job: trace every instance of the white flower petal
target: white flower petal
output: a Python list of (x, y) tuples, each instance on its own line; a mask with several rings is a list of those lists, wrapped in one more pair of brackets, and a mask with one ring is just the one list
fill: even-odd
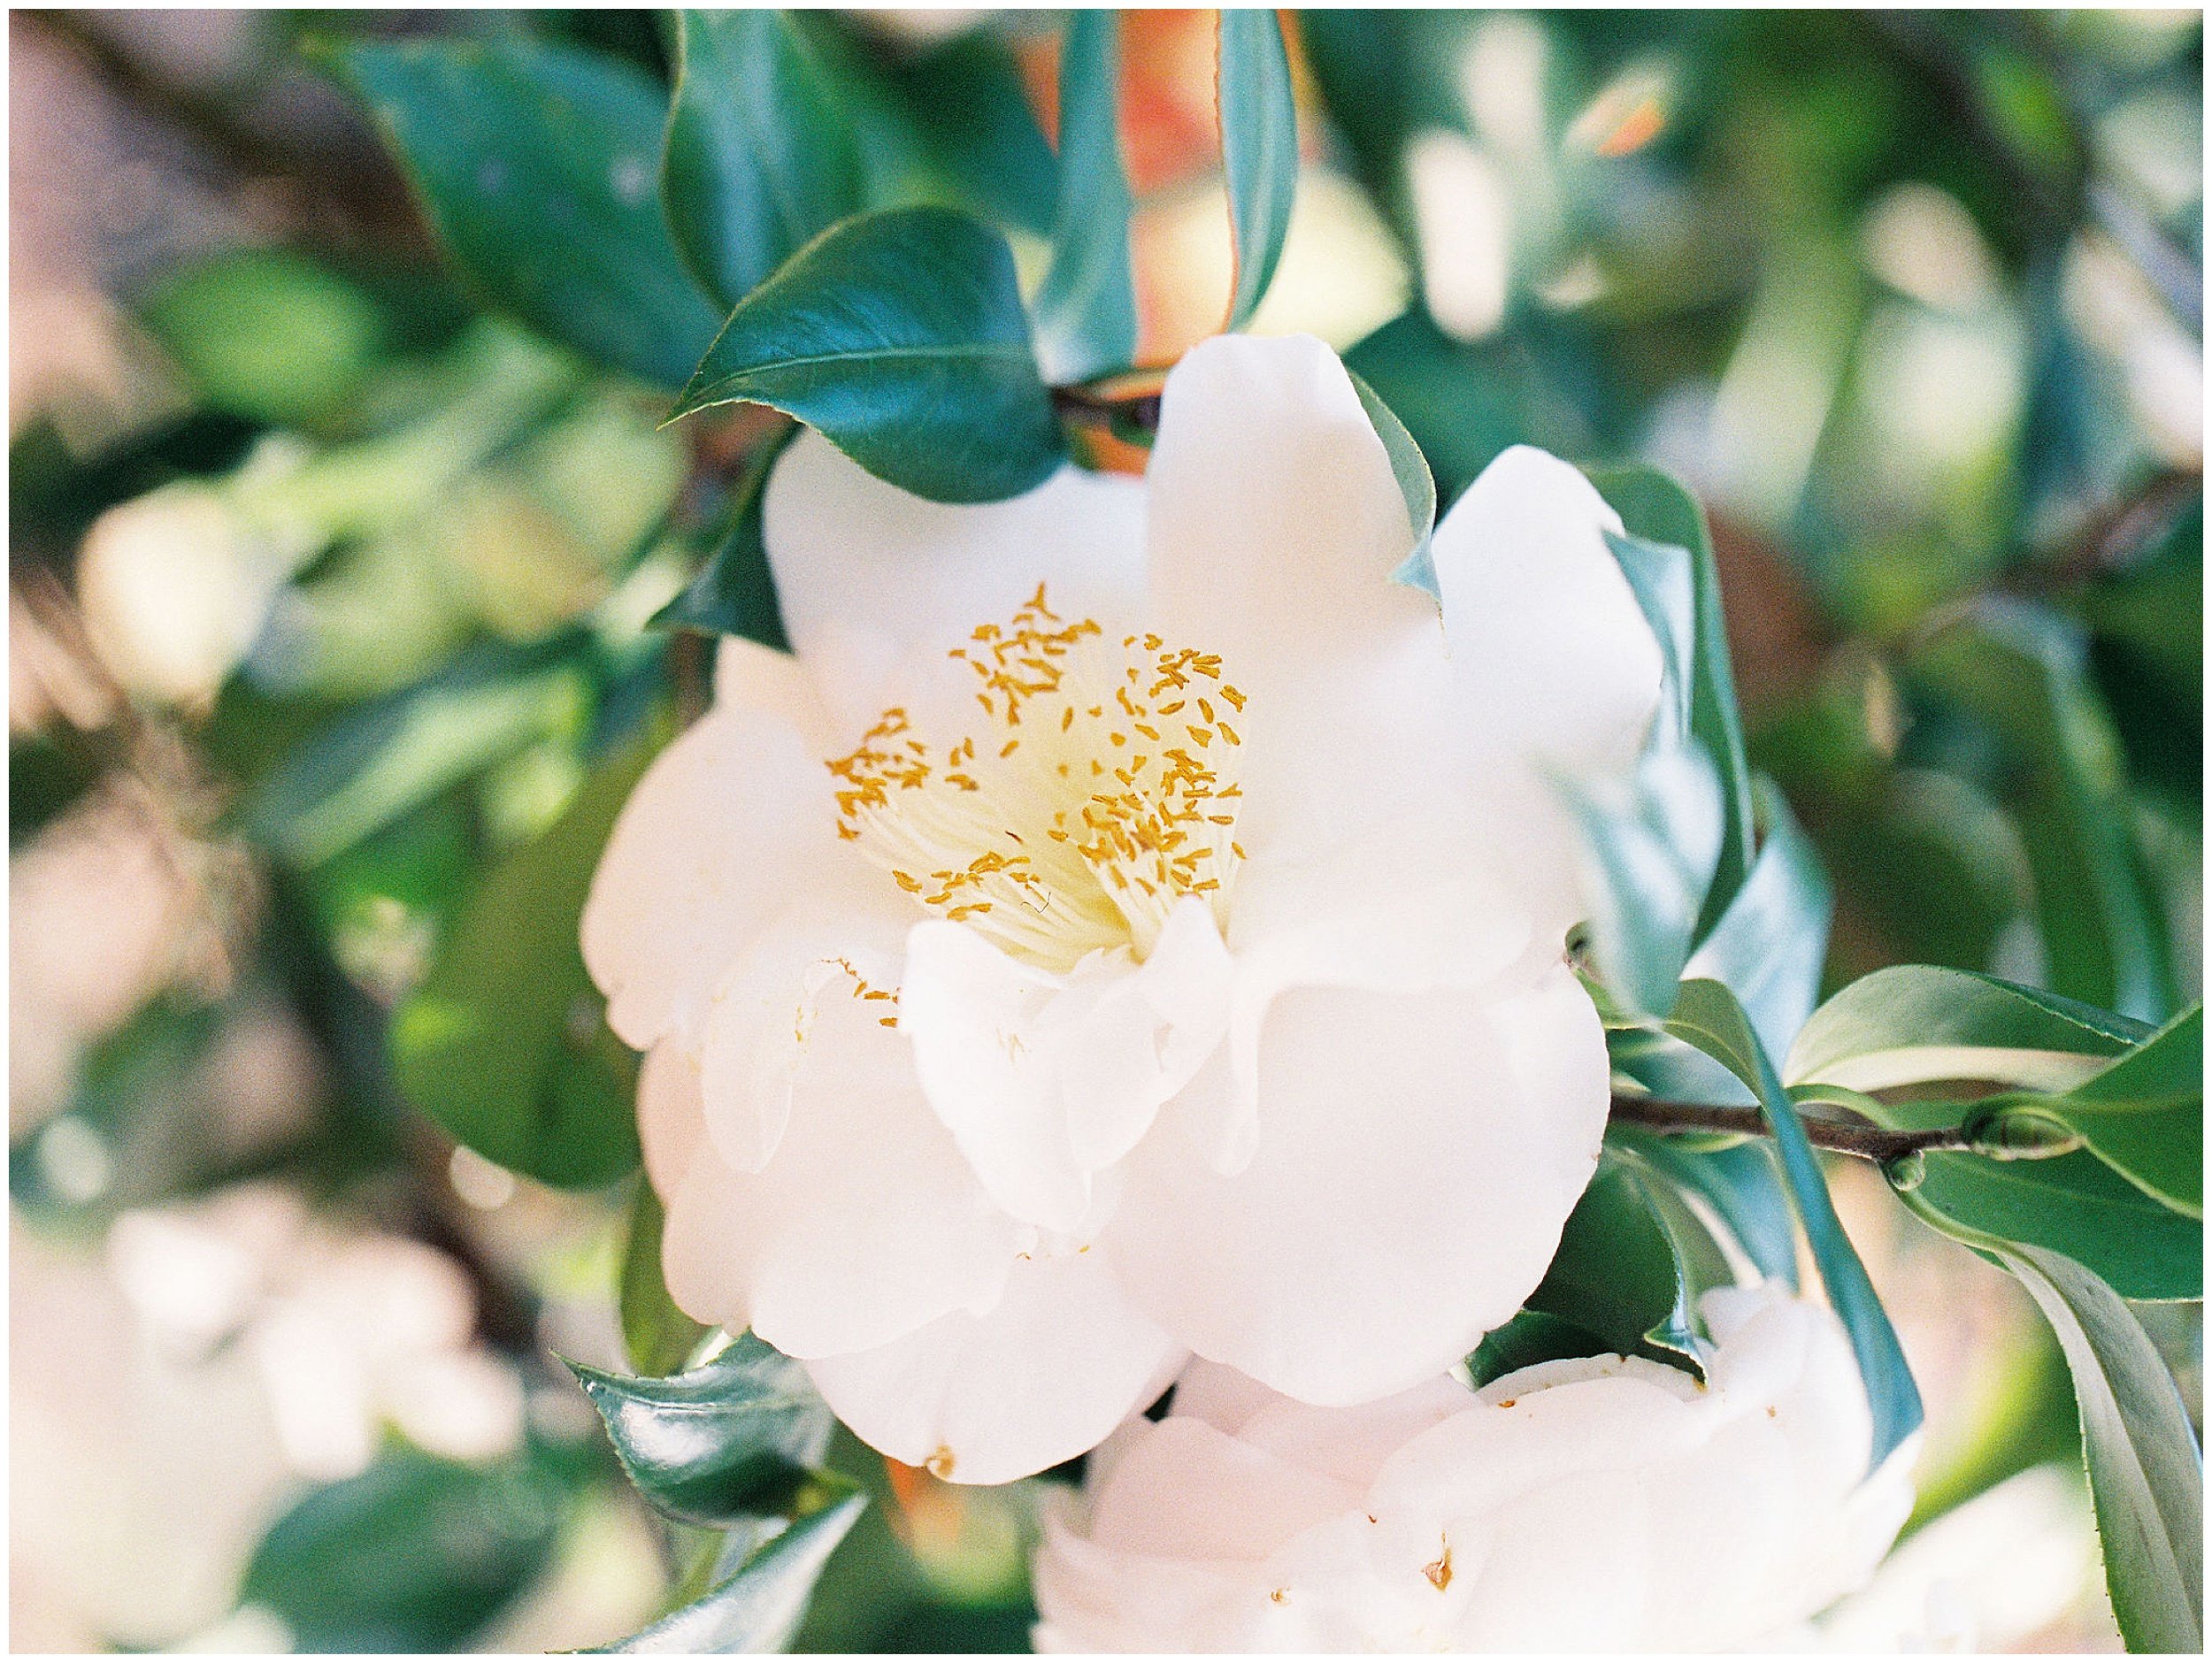
[(1632, 763), (1655, 709), (1663, 666), (1659, 645), (1602, 535), (1622, 528), (1619, 518), (1579, 470), (1540, 450), (1517, 445), (1500, 454), (1445, 516), (1432, 543), (1445, 630), (1465, 718), (1478, 743), (1571, 772), (1616, 769)]
[(641, 1063), (637, 1090), (640, 1140), (648, 1178), (663, 1196), (673, 1194), (686, 1180), (707, 1134), (697, 1056), (679, 1038), (672, 1036), (656, 1044)]
[(1018, 1261), (1006, 1284), (1003, 1298), (980, 1315), (960, 1311), (879, 1349), (813, 1360), (809, 1371), (832, 1408), (863, 1440), (893, 1458), (959, 1482), (997, 1484), (1032, 1475), (1088, 1450), (1164, 1390), (1186, 1353), (1128, 1302), (1102, 1254), (1071, 1253)]
[(1406, 1389), (1448, 1368), (1512, 1312), (1542, 1276), (1568, 1214), (1594, 1171), (1608, 1106), (1608, 1067), (1599, 1019), (1571, 972), (1558, 966), (1529, 992), (1499, 1000), (1448, 991), (1408, 997), (1355, 990), (1294, 989), (1276, 1000), (1262, 1034), (1260, 1139), (1251, 1164), (1233, 1178), (1210, 1171), (1169, 1109), (1129, 1164), (1129, 1183), (1107, 1238), (1135, 1298), (1193, 1349), (1311, 1404), (1352, 1404)]
[(859, 866), (836, 840), (834, 805), (822, 762), (789, 723), (768, 712), (718, 708), (685, 732), (654, 761), (618, 819), (581, 915), (581, 949), (595, 980), (609, 998), (609, 1024), (627, 1043), (641, 1049), (698, 1018), (724, 971), (789, 898), (841, 880), (841, 871)]
[[(1272, 1400), (1245, 1414), (1237, 1431), (1183, 1414), (1181, 1391), (1163, 1422), (1133, 1421), (1099, 1453), (1079, 1498), (1050, 1514), (1034, 1571), (1041, 1645), (1064, 1651), (1587, 1652), (1761, 1650), (1870, 1575), (1912, 1504), (1901, 1466), (1864, 1475), (1870, 1425), (1849, 1346), (1833, 1314), (1771, 1287), (1713, 1298), (1705, 1308), (1718, 1341), (1708, 1385), (1659, 1365), (1608, 1355), (1538, 1365), (1473, 1393), (1450, 1379), (1385, 1403), (1327, 1411)], [(1207, 1398), (1245, 1397), (1193, 1369)], [(1855, 1393), (1856, 1414), (1828, 1413)]]
[(955, 1310), (989, 1307), (998, 1298), (1018, 1247), (1017, 1227), (991, 1204), (925, 1101), (913, 1077), (910, 1050), (895, 1031), (878, 1025), (877, 1008), (853, 998), (823, 997), (817, 1008), (793, 1087), (789, 1123), (770, 1161), (757, 1173), (737, 1172), (703, 1145), (669, 1205), (664, 1257), (671, 1294), (692, 1315), (736, 1331), (747, 1326), (790, 1355), (810, 1357), (881, 1346)]
[(938, 920), (916, 925), (910, 938), (900, 1015), (925, 1092), (995, 1200), (1016, 1216), (1058, 1231), (1076, 1231), (1093, 1208), (1091, 1175), (1126, 1153), (1218, 1040), (1226, 1013), (1231, 962), (1206, 907), (1193, 900), (1178, 908), (1144, 964), (1132, 964), (1125, 954), (1097, 954), (1064, 977), (1016, 962), (966, 925)]
[(795, 655), (741, 637), (725, 636), (719, 640), (715, 658), (714, 698), (718, 706), (763, 710), (787, 720), (814, 752), (826, 758), (849, 748), (849, 741), (823, 705), (814, 680)]
[(1178, 1105), (1183, 1125), (1213, 1169), (1227, 1176), (1242, 1170), (1256, 1152), (1260, 1131), (1259, 1060), (1262, 1029), (1275, 999), (1293, 987), (1347, 987), (1398, 994), (1489, 987), (1510, 965), (1540, 975), (1557, 944), (1535, 938), (1519, 897), (1484, 870), (1486, 850), (1455, 826), (1405, 824), (1338, 846), (1323, 859), (1301, 859), (1271, 848), (1256, 852), (1240, 872), (1230, 933), (1236, 969), (1226, 1052)]
[(1161, 428), (1148, 467), (1148, 572), (1158, 628), (1175, 644), (1223, 655), (1225, 677), (1247, 694), (1236, 766), (1248, 791), (1239, 832), (1249, 847), (1288, 835), (1316, 841), (1364, 827), (1408, 795), (1429, 798), (1447, 782), (1449, 669), (1434, 600), (1390, 578), (1412, 547), (1412, 530), (1386, 452), (1336, 356), (1311, 337), (1230, 337), (1203, 342), (1176, 365), (1164, 390)]
[(1137, 480), (1066, 467), (1021, 497), (978, 505), (934, 504), (875, 479), (810, 430), (797, 436), (773, 468), (764, 499), (764, 536), (786, 632), (842, 731), (858, 732), (890, 703), (915, 704), (910, 678), (944, 678), (943, 654), (982, 623), (1002, 622), (1044, 582), (1053, 608), (1068, 617), (1129, 617), (1141, 591), (1143, 488)]

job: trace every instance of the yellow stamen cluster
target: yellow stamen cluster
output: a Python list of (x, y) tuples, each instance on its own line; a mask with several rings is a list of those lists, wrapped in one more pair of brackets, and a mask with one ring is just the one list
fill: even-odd
[(1179, 900), (1207, 896), (1219, 918), (1241, 848), (1233, 839), (1242, 791), (1223, 767), (1239, 745), (1243, 694), (1225, 681), (1219, 655), (1170, 647), (1156, 634), (1127, 635), (1114, 651), (1095, 620), (1064, 621), (1048, 608), (1043, 586), (1006, 625), (984, 624), (952, 655), (976, 673), (975, 698), (992, 727), (938, 754), (913, 732), (904, 709), (889, 709), (850, 755), (832, 761), (841, 836), (856, 841), (925, 908), (974, 926), (1027, 961), (1064, 970), (1094, 949), (1127, 945), (1142, 957)]

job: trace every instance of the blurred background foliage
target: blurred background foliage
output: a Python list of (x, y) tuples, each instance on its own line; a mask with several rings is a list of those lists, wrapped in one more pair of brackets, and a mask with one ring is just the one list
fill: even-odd
[[(375, 138), (308, 50), (349, 37), (457, 32), (557, 38), (665, 80), (669, 48), (649, 12), (14, 13), (10, 504), (12, 1636), (18, 1648), (541, 1649), (595, 1644), (651, 1618), (696, 1546), (641, 1510), (557, 1362), (680, 1358), (692, 1333), (622, 1266), (657, 1234), (632, 1202), (631, 1058), (608, 1034), (574, 944), (575, 913), (613, 813), (646, 759), (708, 696), (711, 643), (646, 627), (730, 530), (734, 486), (772, 423), (743, 410), (661, 429), (667, 389), (643, 387), (480, 309), (446, 272)], [(2198, 13), (1329, 12), (1299, 14), (1293, 37), (1305, 163), (1287, 253), (1256, 328), (1324, 335), (1407, 422), (1449, 498), (1508, 442), (1671, 468), (1709, 505), (1754, 761), (1778, 779), (1837, 879), (1831, 984), (1901, 960), (1992, 971), (2156, 1022), (2201, 991), (2202, 34)], [(1833, 1624), (1845, 1641), (1975, 1633), (1984, 1644), (2108, 1645), (2062, 1367), (2011, 1284), (1915, 1224), (1855, 1170), (1837, 1186), (1932, 1406), (1921, 1514), (1878, 1588)], [(1054, 14), (860, 13), (806, 19), (855, 117), (870, 197), (965, 203), (1011, 228), (1026, 282), (1041, 278), (1054, 199)], [(826, 1649), (1019, 1649), (1033, 1485), (971, 1492), (841, 1445), (833, 1460), (879, 1497), (833, 1561), (801, 1644)], [(1218, 325), (1230, 266), (1214, 122), (1210, 14), (1129, 14), (1121, 95), (1145, 362), (1163, 363)], [(2141, 1307), (2199, 1406), (2201, 1330), (2193, 1308)]]

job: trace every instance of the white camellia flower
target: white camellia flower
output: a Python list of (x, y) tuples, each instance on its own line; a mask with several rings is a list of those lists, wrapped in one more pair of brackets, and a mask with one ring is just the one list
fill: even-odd
[(1910, 1445), (1866, 1476), (1872, 1430), (1864, 1390), (1841, 1326), (1827, 1309), (1770, 1288), (1710, 1292), (1702, 1307), (1716, 1340), (1703, 1387), (1686, 1371), (1617, 1355), (1537, 1364), (1474, 1391), (1448, 1376), (1359, 1409), (1314, 1409), (1210, 1364), (1193, 1365), (1164, 1421), (1133, 1420), (1093, 1455), (1085, 1493), (1058, 1497), (1035, 1567), (1040, 1652), (1708, 1651), (1778, 1644), (1807, 1618), (1869, 1580), (1911, 1508)]
[(1214, 340), (1172, 372), (1146, 480), (1064, 471), (1025, 496), (980, 507), (933, 505), (874, 479), (810, 432), (791, 444), (766, 486), (765, 540), (793, 655), (729, 643), (715, 709), (658, 758), (619, 820), (583, 917), (583, 946), (618, 1034), (647, 1052), (639, 1102), (649, 1173), (668, 1206), (664, 1268), (679, 1304), (801, 1358), (839, 1415), (882, 1452), (961, 1481), (1002, 1483), (1086, 1451), (1161, 1390), (1194, 1351), (1312, 1404), (1356, 1404), (1417, 1385), (1462, 1358), (1540, 1279), (1597, 1158), (1609, 1095), (1601, 1024), (1561, 954), (1577, 907), (1571, 834), (1547, 780), (1631, 761), (1655, 707), (1661, 655), (1601, 535), (1617, 522), (1579, 472), (1533, 449), (1508, 451), (1464, 496), (1433, 540), (1441, 599), (1394, 579), (1413, 537), (1387, 456), (1334, 354), (1302, 338)]

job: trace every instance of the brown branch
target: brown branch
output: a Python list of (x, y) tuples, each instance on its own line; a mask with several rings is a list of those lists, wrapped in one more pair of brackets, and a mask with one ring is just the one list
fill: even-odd
[[(1955, 1126), (1924, 1130), (1896, 1130), (1862, 1122), (1806, 1115), (1801, 1118), (1809, 1139), (1816, 1147), (1883, 1163), (1929, 1150), (1964, 1150), (1971, 1147), (1964, 1127)], [(1763, 1111), (1758, 1107), (1695, 1105), (1647, 1098), (1615, 1095), (1609, 1117), (1616, 1123), (1637, 1125), (1662, 1132), (1730, 1132), (1764, 1136), (1771, 1133)]]

